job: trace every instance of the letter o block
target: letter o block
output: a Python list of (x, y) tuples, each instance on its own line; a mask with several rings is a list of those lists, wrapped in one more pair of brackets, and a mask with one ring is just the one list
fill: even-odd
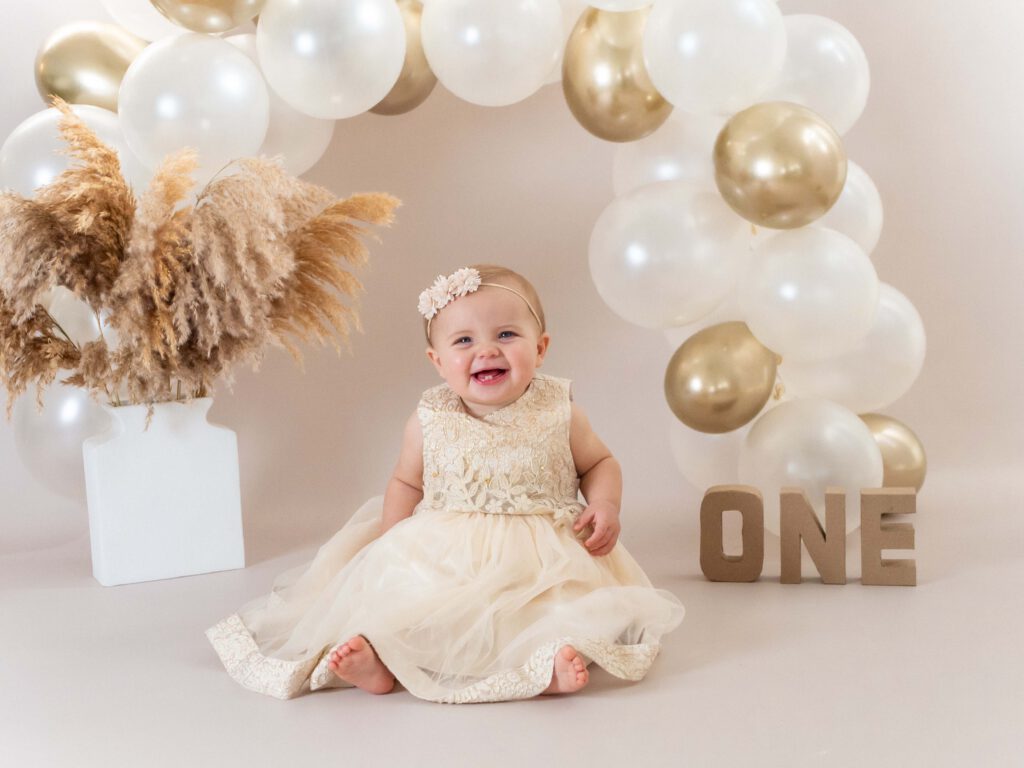
[[(700, 513), (700, 564), (705, 577), (712, 581), (737, 582), (752, 582), (757, 580), (762, 572), (764, 555), (763, 499), (760, 492), (754, 487), (743, 485), (719, 485), (708, 488), (702, 501)], [(725, 511), (739, 511), (742, 517), (742, 554), (735, 556), (725, 555), (723, 540), (723, 515)]]

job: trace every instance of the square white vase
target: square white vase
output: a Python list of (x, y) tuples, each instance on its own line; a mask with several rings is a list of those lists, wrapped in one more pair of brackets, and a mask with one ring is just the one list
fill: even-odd
[(152, 419), (146, 429), (146, 405), (105, 407), (112, 419), (109, 430), (84, 441), (83, 448), (93, 570), (93, 575), (100, 584), (109, 586), (241, 568), (245, 566), (236, 433), (208, 422), (206, 417), (213, 399), (203, 398), (186, 403), (155, 404)]

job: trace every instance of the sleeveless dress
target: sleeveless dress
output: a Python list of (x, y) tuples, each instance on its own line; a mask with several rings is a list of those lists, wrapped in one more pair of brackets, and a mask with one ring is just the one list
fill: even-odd
[(270, 594), (253, 600), (205, 632), (229, 674), (246, 688), (283, 699), (327, 687), (353, 687), (328, 669), (329, 653), (356, 634), (364, 635), (401, 685), (417, 698), (444, 703), (474, 703), (530, 698), (543, 692), (551, 681), (555, 652), (571, 643), (585, 660), (624, 680), (642, 680), (658, 653), (662, 635), (681, 624), (685, 608), (671, 591), (655, 588), (620, 540), (606, 556), (592, 556), (581, 543), (592, 533), (591, 525), (576, 533), (571, 527), (584, 508), (569, 442), (571, 381), (537, 373), (520, 399), (480, 418), (468, 414), (459, 396), (444, 383), (425, 391), (417, 409), (423, 433), (424, 495), (412, 514), (381, 535), (382, 495), (369, 499), (309, 562), (279, 575)]

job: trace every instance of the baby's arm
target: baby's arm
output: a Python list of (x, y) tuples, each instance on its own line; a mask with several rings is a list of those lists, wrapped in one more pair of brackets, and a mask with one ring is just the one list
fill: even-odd
[(620, 465), (593, 430), (585, 414), (579, 406), (571, 402), (570, 446), (580, 483), (580, 489), (588, 505), (573, 527), (578, 531), (593, 520), (594, 532), (584, 543), (592, 555), (604, 555), (611, 551), (617, 540), (620, 531), (619, 516), (622, 488), (622, 478)]
[(399, 522), (411, 516), (416, 505), (423, 497), (422, 483), (423, 469), (423, 436), (417, 413), (415, 411), (405, 425), (399, 459), (384, 495), (382, 518), (382, 535)]

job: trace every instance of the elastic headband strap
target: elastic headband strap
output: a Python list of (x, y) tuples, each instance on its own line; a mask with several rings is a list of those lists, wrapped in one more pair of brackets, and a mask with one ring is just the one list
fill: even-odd
[[(538, 324), (539, 327), (543, 333), (543, 324), (537, 313), (528, 299), (522, 293), (515, 289), (508, 286), (496, 283), (482, 282), (480, 286), (487, 286), (500, 288), (513, 293), (521, 298), (525, 303)], [(430, 326), (432, 317), (427, 320), (426, 334), (429, 342)]]

